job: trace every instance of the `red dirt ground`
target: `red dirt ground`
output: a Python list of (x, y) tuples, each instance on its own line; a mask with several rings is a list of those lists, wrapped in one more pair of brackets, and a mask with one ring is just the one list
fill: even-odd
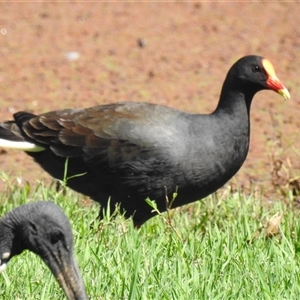
[[(285, 102), (281, 96), (269, 91), (259, 92), (253, 101), (251, 117), (252, 125), (250, 151), (246, 162), (238, 174), (231, 182), (237, 187), (248, 186), (251, 182), (267, 190), (272, 190), (272, 167), (271, 152), (288, 168), (288, 172), (281, 168), (280, 175), (285, 179), (299, 174), (299, 157), (295, 150), (300, 151), (299, 134), (299, 102), (300, 30), (299, 21), (300, 7), (298, 3), (278, 3), (244, 3), (240, 2), (224, 3), (124, 3), (120, 2), (108, 3), (0, 3), (1, 12), (0, 19), (0, 120), (10, 119), (13, 112), (24, 110), (40, 113), (63, 108), (86, 107), (93, 105), (127, 100), (144, 101), (167, 105), (191, 112), (204, 113), (212, 111), (217, 104), (221, 85), (230, 66), (240, 57), (249, 54), (257, 54), (267, 57), (273, 62), (278, 76), (290, 91), (292, 99)], [(16, 178), (33, 183), (38, 179), (49, 181), (49, 176), (44, 172), (23, 153), (1, 150), (0, 155), (1, 170)], [(78, 52), (78, 60), (71, 61), (66, 57), (69, 52)], [(4, 188), (3, 181), (0, 190)]]

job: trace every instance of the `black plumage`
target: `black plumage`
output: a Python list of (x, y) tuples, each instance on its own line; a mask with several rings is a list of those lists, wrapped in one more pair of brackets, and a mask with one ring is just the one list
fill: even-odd
[(4, 270), (7, 264), (11, 258), (19, 254), (25, 250), (29, 250), (40, 256), (50, 269), (64, 291), (69, 300), (86, 300), (87, 298), (83, 282), (73, 252), (73, 236), (69, 221), (59, 206), (51, 202), (43, 201), (39, 201), (17, 207), (0, 219), (0, 272)]
[(102, 208), (106, 208), (110, 198), (110, 210), (114, 211), (115, 206), (118, 202), (127, 217), (133, 216), (134, 225), (139, 226), (154, 215), (151, 207), (144, 201), (148, 197), (156, 201), (159, 211), (166, 211), (166, 195), (170, 200), (177, 189), (178, 195), (171, 207), (177, 207), (203, 198), (215, 191), (223, 185), (240, 169), (248, 153), (250, 125), (249, 115), (252, 98), (260, 90), (271, 89), (289, 99), (289, 93), (276, 76), (272, 65), (269, 60), (258, 56), (246, 56), (237, 61), (229, 70), (222, 88), (219, 103), (214, 112), (210, 114), (192, 114), (163, 106), (153, 104), (128, 102), (111, 104), (82, 109), (70, 109), (54, 111), (36, 116), (25, 112), (14, 113), (14, 120), (0, 124), (0, 139), (31, 143), (34, 149), (25, 149), (43, 169), (56, 178), (63, 179), (66, 158), (68, 158), (67, 178), (79, 174), (82, 175), (68, 180), (67, 185), (73, 189), (90, 197), (101, 204)]

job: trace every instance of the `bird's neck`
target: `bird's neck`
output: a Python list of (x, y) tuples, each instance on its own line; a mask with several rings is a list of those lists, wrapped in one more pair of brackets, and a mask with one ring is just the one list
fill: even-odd
[[(0, 220), (0, 242), (1, 240), (0, 247), (0, 252), (1, 254), (6, 256), (7, 260), (8, 261), (14, 254), (15, 256), (15, 252), (17, 252), (14, 246), (14, 233), (12, 224), (10, 223), (8, 218), (5, 217)], [(2, 267), (2, 261), (3, 257), (0, 257), (0, 264)], [(18, 253), (16, 253), (16, 254), (20, 254)]]
[(249, 117), (252, 100), (257, 91), (257, 88), (252, 87), (248, 85), (246, 86), (241, 82), (236, 82), (230, 78), (226, 78), (222, 88), (219, 102), (217, 107), (214, 113), (231, 114), (229, 115), (236, 114), (241, 114), (241, 117), (245, 118), (245, 113)]
[(23, 245), (23, 240), (22, 235), (20, 231), (23, 231), (22, 226), (22, 221), (23, 219), (21, 214), (20, 214), (18, 209), (14, 209), (16, 210), (10, 212), (1, 219), (0, 224), (0, 238), (4, 235), (4, 239), (8, 240), (7, 247), (7, 251), (10, 252), (10, 256), (12, 257), (19, 254), (24, 250), (27, 248)]
[[(218, 127), (223, 136), (224, 144), (228, 139), (228, 143), (233, 143), (234, 140), (237, 145), (239, 144), (241, 145), (240, 152), (240, 157), (243, 161), (246, 156), (248, 151), (250, 131), (250, 108), (253, 96), (254, 96), (255, 92), (251, 91), (243, 92), (238, 89), (232, 89), (223, 89), (221, 95), (220, 100), (216, 109), (213, 114), (214, 120), (218, 125)], [(225, 138), (227, 135), (227, 139)]]

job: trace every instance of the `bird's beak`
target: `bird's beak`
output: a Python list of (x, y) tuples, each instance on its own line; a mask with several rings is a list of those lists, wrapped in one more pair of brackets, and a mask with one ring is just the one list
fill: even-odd
[(68, 259), (60, 260), (57, 256), (56, 258), (57, 266), (54, 267), (55, 271), (54, 274), (61, 287), (64, 291), (66, 295), (69, 300), (86, 300), (88, 299), (79, 269), (74, 256), (72, 256), (68, 263)]
[(281, 95), (286, 99), (290, 99), (290, 93), (278, 78), (276, 75), (274, 68), (272, 64), (269, 60), (265, 59), (263, 59), (262, 62), (264, 68), (268, 76), (267, 82), (266, 82), (268, 87)]
[(281, 95), (286, 99), (290, 99), (290, 94), (288, 90), (287, 89), (275, 75), (275, 77), (273, 76), (268, 78), (267, 83), (268, 87)]

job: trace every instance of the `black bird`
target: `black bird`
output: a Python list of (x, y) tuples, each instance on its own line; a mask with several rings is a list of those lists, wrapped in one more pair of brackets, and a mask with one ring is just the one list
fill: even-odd
[(156, 201), (158, 208), (161, 212), (166, 210), (166, 195), (170, 201), (177, 188), (178, 194), (172, 206), (174, 208), (201, 199), (214, 192), (226, 183), (241, 167), (247, 156), (249, 144), (250, 122), (249, 116), (252, 99), (259, 90), (269, 89), (283, 95), (286, 99), (290, 97), (289, 92), (279, 80), (270, 61), (258, 56), (246, 56), (237, 61), (229, 70), (222, 88), (219, 102), (214, 112), (210, 114), (192, 114), (163, 106), (153, 104), (128, 102), (111, 104), (82, 109), (64, 109), (37, 115), (25, 112), (14, 113), (14, 120), (0, 123), (0, 146), (25, 150), (46, 171), (56, 178), (63, 180), (67, 158), (67, 168), (68, 186), (76, 191), (89, 196), (101, 204), (103, 210), (110, 204), (110, 212), (114, 211), (115, 206), (118, 202), (127, 217), (133, 216), (134, 224), (138, 227), (154, 215), (151, 207), (144, 201), (147, 197)]
[(73, 253), (73, 236), (69, 221), (59, 206), (51, 202), (43, 201), (39, 201), (28, 204), (21, 205), (5, 215), (0, 221), (0, 272), (6, 268), (6, 265), (11, 258), (19, 254), (24, 250), (29, 250), (40, 256), (50, 269), (64, 291), (69, 300), (88, 300), (85, 290), (83, 281), (80, 274), (76, 260)]

